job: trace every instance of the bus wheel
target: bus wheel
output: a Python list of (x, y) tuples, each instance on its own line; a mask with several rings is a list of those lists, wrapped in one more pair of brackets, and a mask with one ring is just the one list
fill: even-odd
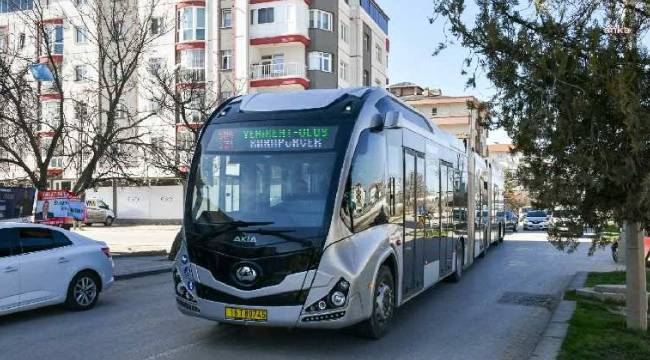
[(456, 258), (455, 263), (456, 261), (456, 267), (455, 271), (449, 279), (453, 282), (458, 282), (461, 280), (463, 271), (464, 257), (464, 246), (462, 241), (459, 241), (457, 247)]
[(479, 255), (480, 258), (484, 258), (486, 256), (488, 248), (488, 245), (489, 243), (487, 239), (483, 241), (483, 245), (484, 245), (482, 252)]
[(373, 305), (373, 310), (370, 318), (360, 324), (359, 331), (362, 336), (373, 339), (378, 339), (384, 336), (389, 330), (395, 311), (395, 285), (393, 274), (388, 266), (382, 265), (379, 270), (374, 284)]

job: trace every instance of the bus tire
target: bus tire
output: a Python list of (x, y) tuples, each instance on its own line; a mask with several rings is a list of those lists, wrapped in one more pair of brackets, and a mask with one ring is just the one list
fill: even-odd
[(456, 263), (456, 268), (454, 273), (450, 277), (450, 282), (459, 282), (462, 278), (464, 262), (464, 242), (465, 241), (461, 240), (457, 242)]
[(484, 258), (486, 255), (488, 250), (489, 242), (487, 239), (486, 237), (483, 241), (482, 239), (484, 247), (479, 255), (480, 258)]
[(379, 339), (388, 333), (395, 311), (395, 283), (393, 273), (387, 265), (382, 265), (378, 271), (373, 289), (373, 307), (371, 317), (367, 320), (359, 324), (358, 329), (358, 334), (364, 337), (372, 339)]

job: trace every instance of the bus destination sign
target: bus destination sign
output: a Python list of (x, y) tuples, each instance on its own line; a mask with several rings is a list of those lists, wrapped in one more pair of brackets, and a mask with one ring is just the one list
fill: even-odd
[(332, 126), (310, 127), (287, 126), (285, 127), (243, 128), (222, 128), (216, 130), (213, 142), (216, 151), (288, 151), (321, 150), (333, 149), (335, 145), (336, 133), (337, 127)]

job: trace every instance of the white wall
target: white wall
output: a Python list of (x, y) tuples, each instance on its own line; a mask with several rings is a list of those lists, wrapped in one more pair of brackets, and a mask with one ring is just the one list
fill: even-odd
[[(132, 187), (117, 187), (117, 219), (171, 220), (182, 219), (183, 203), (183, 189), (181, 185), (175, 186)], [(100, 198), (109, 205), (112, 209), (116, 209), (113, 205), (113, 191), (112, 187), (101, 187), (96, 190), (86, 190), (86, 198)]]

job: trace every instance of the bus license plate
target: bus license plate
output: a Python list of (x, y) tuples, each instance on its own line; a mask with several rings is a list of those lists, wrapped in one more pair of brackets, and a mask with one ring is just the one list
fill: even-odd
[(254, 321), (263, 322), (267, 321), (267, 309), (249, 309), (241, 308), (225, 307), (225, 318), (229, 320), (235, 320)]

